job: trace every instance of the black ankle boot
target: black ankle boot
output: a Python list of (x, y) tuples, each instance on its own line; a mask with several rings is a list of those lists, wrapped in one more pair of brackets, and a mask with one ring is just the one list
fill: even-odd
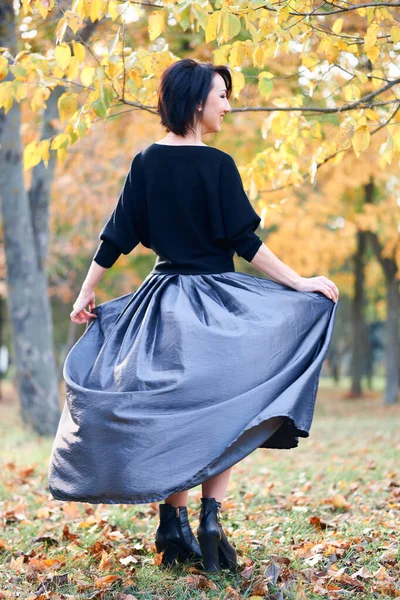
[(162, 566), (172, 565), (176, 562), (192, 562), (200, 566), (202, 557), (200, 547), (188, 521), (188, 515), (186, 506), (175, 507), (169, 503), (159, 504), (159, 509), (160, 523), (156, 532), (156, 546), (158, 554), (163, 551)]
[(201, 550), (204, 569), (207, 572), (217, 571), (221, 569), (228, 568), (235, 571), (237, 567), (237, 560), (235, 548), (229, 543), (224, 532), (220, 521), (221, 515), (220, 511), (221, 503), (214, 498), (201, 498), (202, 506), (200, 514), (197, 535)]

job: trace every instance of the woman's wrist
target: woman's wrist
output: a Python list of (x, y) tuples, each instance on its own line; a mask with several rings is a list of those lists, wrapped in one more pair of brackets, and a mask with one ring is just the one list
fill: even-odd
[(95, 261), (93, 259), (85, 279), (81, 287), (81, 291), (86, 291), (92, 292), (97, 284), (99, 282), (107, 268), (100, 265)]

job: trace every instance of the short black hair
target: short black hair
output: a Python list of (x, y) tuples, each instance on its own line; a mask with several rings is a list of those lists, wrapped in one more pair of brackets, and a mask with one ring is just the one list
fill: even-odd
[(211, 89), (214, 75), (218, 73), (224, 80), (227, 91), (227, 99), (232, 93), (232, 79), (229, 66), (216, 65), (206, 62), (202, 62), (192, 59), (183, 59), (170, 64), (162, 73), (158, 85), (158, 112), (161, 118), (161, 123), (166, 129), (178, 135), (183, 136), (190, 130), (194, 130), (198, 116), (196, 108), (199, 104), (204, 105)]

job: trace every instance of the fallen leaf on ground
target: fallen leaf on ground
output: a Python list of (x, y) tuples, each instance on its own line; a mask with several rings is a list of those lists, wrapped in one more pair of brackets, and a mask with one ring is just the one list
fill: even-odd
[(118, 581), (122, 582), (122, 578), (120, 576), (116, 575), (107, 575), (96, 580), (95, 583), (96, 588), (101, 589), (103, 589)]

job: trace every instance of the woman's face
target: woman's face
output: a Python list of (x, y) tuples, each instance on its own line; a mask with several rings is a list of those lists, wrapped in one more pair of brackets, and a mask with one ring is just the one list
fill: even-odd
[(202, 134), (213, 133), (219, 132), (222, 124), (223, 116), (227, 113), (231, 111), (231, 107), (227, 98), (227, 92), (224, 80), (217, 72), (213, 77), (213, 83), (205, 104), (201, 111), (197, 111), (200, 119), (201, 130)]

